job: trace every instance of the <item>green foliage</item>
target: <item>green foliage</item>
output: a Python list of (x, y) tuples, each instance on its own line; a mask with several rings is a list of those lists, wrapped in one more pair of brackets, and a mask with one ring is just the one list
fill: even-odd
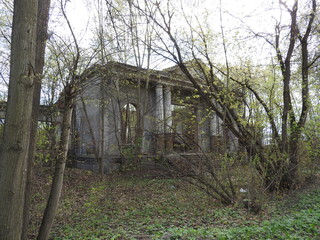
[(109, 178), (104, 182), (97, 178), (94, 182), (91, 180), (94, 176), (79, 171), (79, 176), (84, 179), (80, 182), (74, 175), (66, 176), (66, 191), (62, 198), (61, 206), (58, 212), (57, 220), (50, 239), (88, 239), (205, 239), (320, 239), (320, 191), (309, 192), (298, 198), (293, 198), (285, 202), (269, 202), (269, 206), (266, 206), (267, 210), (259, 215), (252, 215), (241, 207), (222, 207), (219, 203), (214, 202), (203, 193), (192, 186), (182, 181), (174, 179), (153, 179), (142, 177), (117, 177)]
[[(225, 240), (226, 239), (294, 239), (319, 239), (320, 235), (320, 209), (319, 211), (320, 203), (320, 191), (316, 191), (302, 197), (300, 201), (288, 215), (281, 215), (271, 220), (267, 220), (260, 223), (261, 224), (227, 228), (201, 228), (197, 229), (193, 228), (172, 228), (167, 230), (165, 234), (171, 234), (170, 239), (200, 239), (204, 238)], [(158, 237), (162, 240), (165, 233)]]
[(56, 126), (55, 126), (48, 124), (39, 124), (37, 135), (36, 144), (36, 150), (37, 148), (36, 155), (36, 159), (37, 163), (43, 164), (44, 163), (48, 163), (52, 161), (53, 160), (53, 156), (55, 149), (55, 138), (57, 137), (56, 132)]

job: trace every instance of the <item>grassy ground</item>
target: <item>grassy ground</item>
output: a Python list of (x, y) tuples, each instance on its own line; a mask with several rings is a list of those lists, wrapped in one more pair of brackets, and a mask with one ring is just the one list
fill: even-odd
[[(204, 194), (188, 184), (176, 179), (161, 177), (153, 177), (139, 173), (122, 175), (109, 176), (102, 179), (87, 171), (72, 169), (67, 169), (64, 188), (60, 206), (52, 232), (51, 239), (86, 239), (90, 240), (99, 239), (246, 239), (320, 239), (320, 188), (315, 187), (311, 190), (300, 192), (290, 196), (283, 196), (263, 203), (263, 211), (255, 216), (239, 206), (231, 207), (224, 207), (209, 198)], [(30, 239), (34, 239), (36, 235), (36, 230), (39, 226), (47, 194), (50, 187), (50, 179), (43, 173), (37, 180), (36, 192), (33, 201), (32, 227), (30, 233)]]

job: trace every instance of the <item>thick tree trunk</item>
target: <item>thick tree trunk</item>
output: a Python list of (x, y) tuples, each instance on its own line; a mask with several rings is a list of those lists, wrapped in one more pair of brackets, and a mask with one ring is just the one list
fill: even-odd
[(37, 240), (47, 240), (51, 229), (56, 212), (63, 184), (63, 179), (64, 173), (67, 157), (69, 140), (70, 136), (71, 122), (72, 124), (73, 98), (69, 96), (71, 96), (71, 89), (65, 91), (66, 95), (64, 105), (62, 126), (61, 133), (61, 137), (59, 147), (59, 153), (56, 162), (55, 170), (50, 193), (49, 197), (43, 217), (40, 229), (38, 235)]
[(287, 153), (280, 148), (283, 146), (275, 146), (270, 150), (263, 152), (266, 156), (263, 161), (259, 161), (263, 167), (261, 168), (257, 164), (257, 169), (262, 177), (263, 176), (264, 183), (264, 187), (270, 192), (288, 190), (294, 189), (298, 181), (299, 154), (299, 146), (300, 138), (298, 133), (296, 133), (291, 135), (288, 144), (289, 151)]
[(30, 138), (31, 118), (33, 99), (35, 73), (36, 31), (38, 0), (21, 0), (19, 1), (14, 1), (14, 11), (11, 46), (10, 81), (9, 86), (8, 101), (5, 125), (0, 155), (0, 239), (13, 240), (17, 240), (21, 238), (22, 225), (23, 219), (24, 196), (25, 192), (27, 168), (27, 162)]
[(279, 185), (280, 190), (288, 190), (293, 189), (295, 188), (298, 181), (299, 153), (299, 147), (300, 131), (293, 133), (290, 139), (289, 144), (289, 149), (288, 160), (286, 164), (283, 168), (282, 176)]
[(38, 17), (36, 32), (36, 49), (35, 72), (34, 91), (33, 98), (32, 121), (30, 136), (29, 151), (27, 166), (27, 176), (25, 198), (24, 210), (23, 223), (22, 234), (21, 239), (27, 239), (27, 233), (29, 222), (29, 209), (32, 190), (33, 167), (35, 154), (36, 150), (36, 142), (37, 126), (39, 111), (41, 90), (41, 86), (42, 78), (44, 63), (45, 49), (47, 37), (48, 22), (49, 16), (50, 0), (38, 0)]

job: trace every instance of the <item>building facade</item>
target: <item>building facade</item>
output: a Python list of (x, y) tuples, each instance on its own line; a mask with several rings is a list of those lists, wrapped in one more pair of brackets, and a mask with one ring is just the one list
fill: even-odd
[[(152, 162), (168, 154), (177, 153), (216, 152), (220, 150), (222, 142), (222, 121), (206, 105), (199, 96), (192, 85), (176, 67), (162, 71), (149, 70), (115, 62), (110, 62), (104, 66), (95, 66), (90, 69), (82, 76), (83, 88), (77, 99), (74, 114), (73, 138), (72, 149), (76, 159), (73, 164), (77, 167), (98, 170), (97, 159), (103, 163), (105, 172), (110, 172), (122, 165), (140, 162)], [(236, 138), (229, 134), (228, 141), (228, 151), (236, 151), (238, 144)]]

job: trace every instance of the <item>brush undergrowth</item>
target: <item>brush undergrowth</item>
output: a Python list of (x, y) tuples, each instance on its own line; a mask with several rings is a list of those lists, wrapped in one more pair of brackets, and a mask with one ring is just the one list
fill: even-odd
[[(108, 177), (102, 180), (89, 172), (67, 169), (66, 181), (60, 206), (53, 230), (50, 239), (60, 240), (77, 239), (99, 240), (106, 239), (220, 239), (320, 239), (320, 190), (309, 191), (294, 198), (294, 202), (272, 201), (264, 203), (263, 210), (260, 214), (254, 215), (239, 206), (229, 207), (224, 207), (193, 187), (181, 180), (164, 178), (153, 178), (138, 176), (120, 176)], [(46, 184), (39, 186), (34, 198), (31, 239), (34, 239), (40, 221), (40, 217), (45, 203)]]

